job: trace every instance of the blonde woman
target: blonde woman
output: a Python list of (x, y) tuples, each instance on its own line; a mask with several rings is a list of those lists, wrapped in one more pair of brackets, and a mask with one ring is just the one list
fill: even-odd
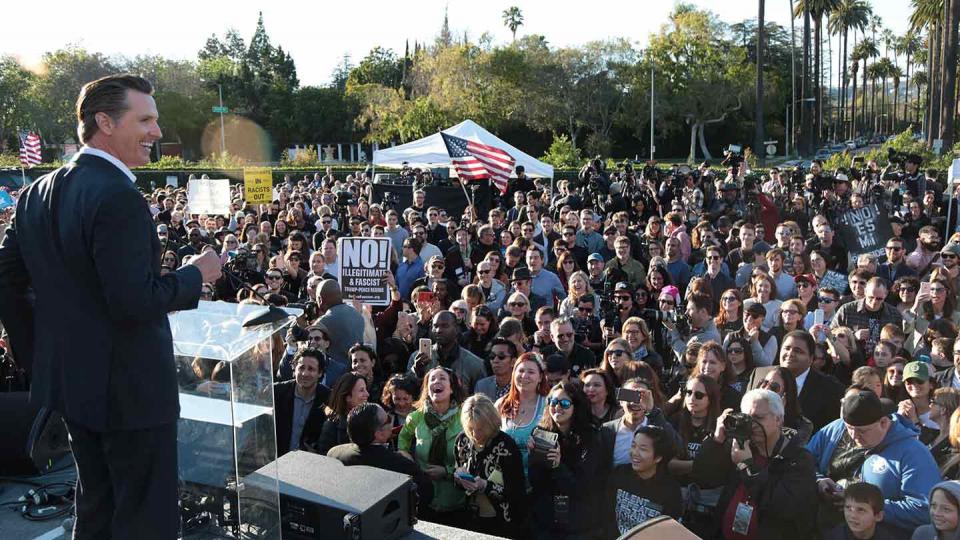
[(585, 297), (593, 297), (594, 306), (599, 305), (599, 302), (594, 291), (590, 285), (588, 275), (582, 271), (576, 271), (570, 277), (568, 281), (568, 296), (560, 303), (558, 317), (573, 317), (577, 315), (577, 309), (580, 298)]

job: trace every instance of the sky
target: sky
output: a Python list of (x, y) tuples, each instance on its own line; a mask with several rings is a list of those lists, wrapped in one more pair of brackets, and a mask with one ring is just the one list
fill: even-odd
[[(497, 0), (480, 2), (464, 0), (428, 0), (344, 2), (313, 1), (261, 2), (242, 0), (227, 2), (173, 0), (137, 5), (117, 0), (98, 0), (88, 3), (52, 0), (17, 3), (18, 21), (40, 21), (36, 24), (8, 24), (0, 34), (0, 54), (16, 55), (25, 66), (38, 65), (43, 53), (73, 44), (108, 55), (156, 54), (171, 58), (192, 60), (211, 34), (223, 35), (227, 28), (235, 28), (248, 42), (261, 10), (271, 43), (282, 46), (294, 59), (302, 86), (329, 84), (333, 70), (348, 53), (355, 64), (377, 45), (390, 48), (402, 56), (406, 41), (430, 42), (438, 33), (446, 7), (452, 32), (457, 38), (465, 33), (474, 41), (484, 32), (490, 32), (496, 45), (510, 42), (511, 34), (502, 21), (502, 12), (513, 4), (521, 8), (525, 20), (517, 34), (542, 34), (552, 46), (574, 46), (595, 40), (625, 36), (643, 48), (650, 33), (656, 33), (674, 7), (674, 1), (627, 0), (593, 0), (589, 2), (562, 0)], [(757, 0), (692, 0), (696, 6), (714, 11), (724, 22), (733, 23), (757, 16)], [(868, 0), (885, 25), (901, 35), (908, 29), (909, 4), (908, 0)], [(766, 18), (789, 28), (790, 0), (766, 1)], [(797, 20), (797, 32), (802, 30), (802, 21)]]

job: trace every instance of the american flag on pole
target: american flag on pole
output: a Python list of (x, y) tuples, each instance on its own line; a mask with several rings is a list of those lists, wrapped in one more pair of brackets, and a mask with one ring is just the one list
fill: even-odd
[(19, 134), (20, 140), (20, 146), (19, 159), (23, 167), (28, 168), (38, 165), (42, 162), (41, 153), (41, 145), (39, 136), (32, 132), (22, 132)]
[(477, 180), (488, 178), (500, 190), (501, 194), (506, 193), (508, 180), (514, 168), (515, 159), (502, 149), (450, 135), (440, 132), (450, 157), (460, 179), (466, 181)]

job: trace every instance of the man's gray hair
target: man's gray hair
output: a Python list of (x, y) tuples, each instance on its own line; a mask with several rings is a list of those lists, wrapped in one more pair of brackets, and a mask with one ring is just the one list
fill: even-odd
[(777, 417), (783, 419), (784, 415), (784, 405), (779, 395), (769, 390), (757, 388), (749, 391), (742, 397), (740, 408), (743, 413), (748, 413), (754, 403), (762, 402), (766, 402), (768, 406), (768, 410)]

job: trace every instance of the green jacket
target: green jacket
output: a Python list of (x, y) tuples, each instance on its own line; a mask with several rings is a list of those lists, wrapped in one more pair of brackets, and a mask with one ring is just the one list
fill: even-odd
[[(452, 415), (452, 420), (446, 431), (446, 449), (444, 462), (447, 472), (447, 477), (441, 480), (433, 480), (434, 498), (429, 507), (437, 511), (452, 511), (464, 508), (466, 501), (465, 491), (454, 484), (452, 475), (456, 467), (455, 442), (458, 435), (463, 431), (460, 421), (459, 407), (447, 412)], [(424, 469), (429, 465), (428, 460), (429, 451), (433, 438), (431, 431), (426, 424), (423, 410), (418, 409), (409, 414), (398, 438), (398, 448), (408, 452), (415, 457), (417, 464)]]

